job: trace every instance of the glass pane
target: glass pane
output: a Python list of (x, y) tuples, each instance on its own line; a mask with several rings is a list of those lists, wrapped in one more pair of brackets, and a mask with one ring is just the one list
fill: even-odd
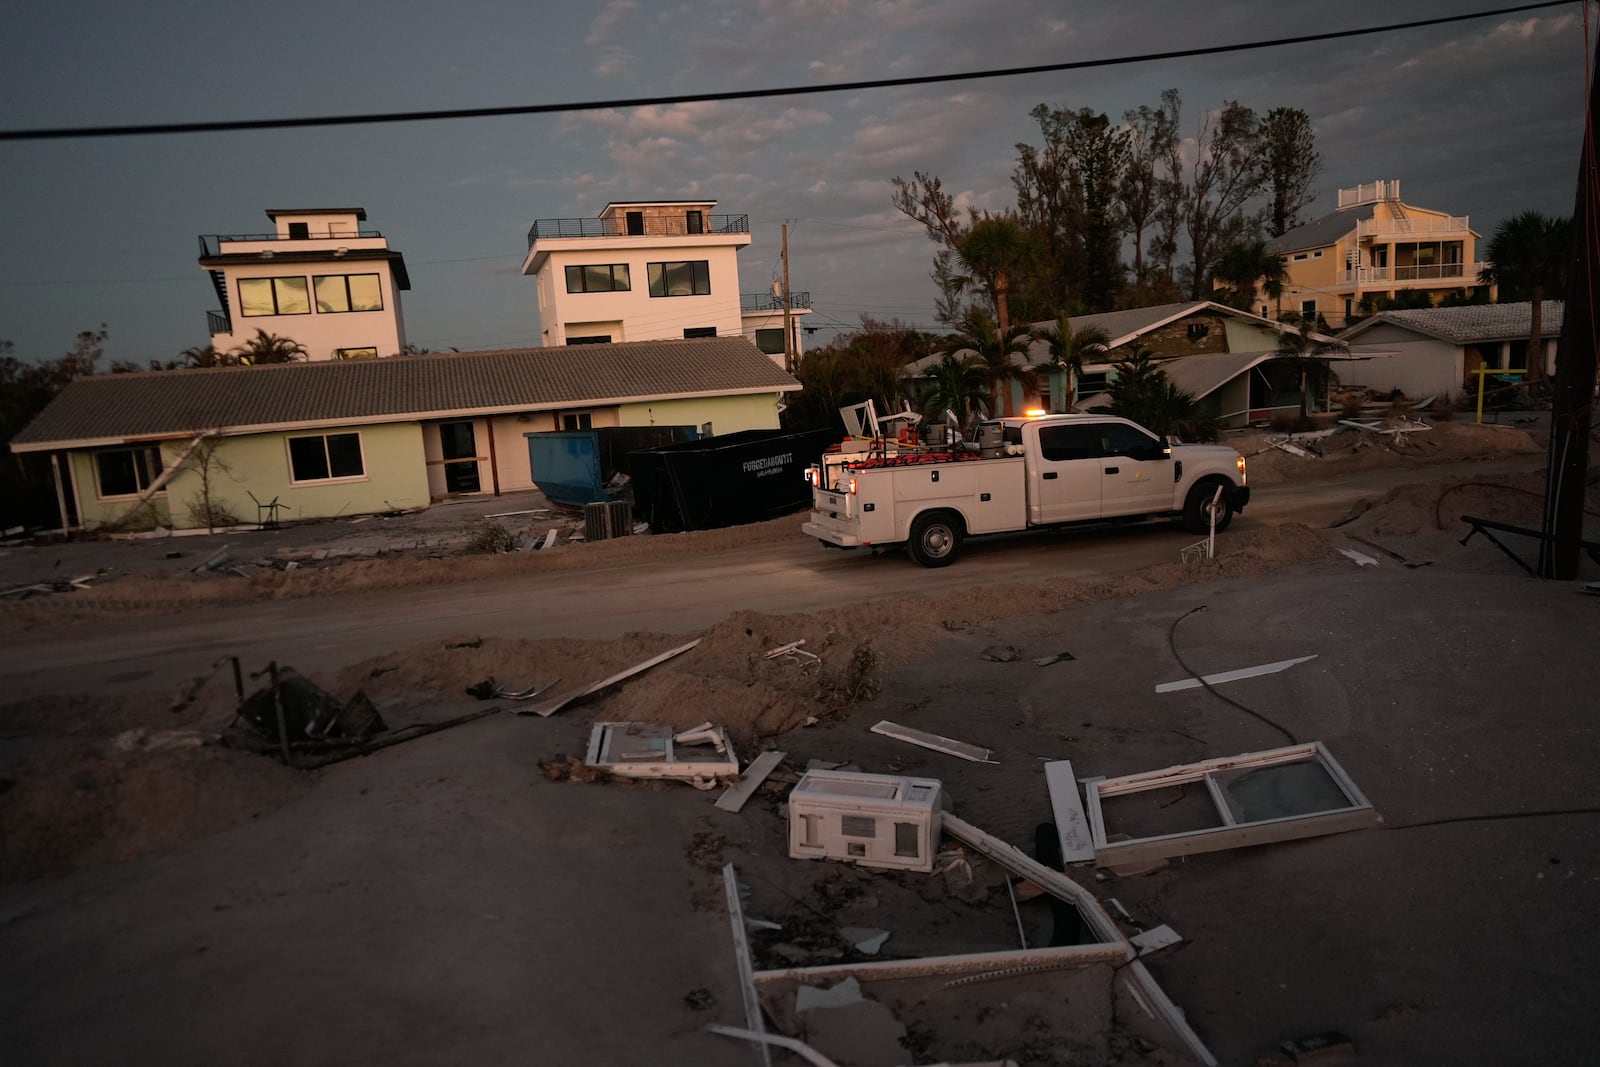
[(136, 453), (137, 465), (136, 474), (138, 478), (138, 484), (141, 491), (151, 485), (160, 474), (164, 466), (161, 459), (160, 450), (155, 447), (145, 447)]
[(1250, 769), (1213, 773), (1213, 778), (1221, 788), (1235, 819), (1240, 822), (1251, 822), (1341, 810), (1352, 806), (1350, 799), (1321, 764), (1313, 760)]
[(379, 276), (375, 274), (350, 275), (348, 279), (349, 286), (351, 310), (358, 311), (377, 311), (383, 308)]
[(270, 316), (276, 314), (271, 279), (240, 279), (239, 284), (241, 315), (245, 317)]
[(758, 349), (764, 353), (771, 355), (784, 354), (784, 336), (782, 328), (776, 329), (756, 329), (755, 334), (755, 343)]
[(476, 460), (476, 448), (473, 422), (468, 421), (441, 424), (439, 428), (441, 443), (441, 455), (445, 460), (472, 458)]
[(99, 492), (102, 497), (132, 495), (138, 492), (133, 453), (130, 449), (99, 453), (95, 456), (98, 475)]
[(585, 275), (585, 286), (587, 292), (603, 292), (610, 291), (612, 287), (610, 270), (609, 265), (588, 265), (583, 268)]
[(327, 457), (324, 438), (316, 436), (291, 438), (289, 442), (292, 474), (293, 481), (306, 481), (325, 480), (329, 477)]
[(1106, 835), (1124, 833), (1135, 839), (1214, 829), (1224, 824), (1204, 782), (1197, 781), (1178, 786), (1168, 786), (1100, 798)]
[(690, 264), (693, 271), (693, 293), (701, 295), (705, 295), (710, 293), (709, 265), (708, 261), (695, 261)]
[(1040, 428), (1041, 456), (1047, 460), (1057, 462), (1072, 461), (1098, 458), (1098, 440), (1093, 428), (1086, 426), (1046, 426)]
[(565, 266), (565, 277), (567, 293), (578, 293), (583, 292), (584, 276), (584, 267), (574, 265)]
[(1113, 423), (1103, 425), (1101, 429), (1104, 447), (1104, 456), (1125, 456), (1138, 459), (1149, 458), (1153, 454), (1160, 455), (1160, 447), (1154, 439), (1130, 427)]
[(666, 264), (660, 263), (651, 263), (647, 265), (649, 292), (652, 297), (662, 297), (667, 295), (665, 277)]
[(303, 277), (274, 279), (279, 314), (309, 314), (311, 310), (306, 279)]
[(668, 295), (673, 296), (693, 295), (693, 276), (691, 264), (686, 261), (666, 264)]
[(318, 313), (345, 312), (351, 310), (346, 287), (346, 278), (342, 275), (334, 276), (317, 276), (314, 281)]
[(627, 264), (616, 264), (612, 266), (613, 276), (613, 288), (617, 291), (631, 291), (629, 268)]
[(353, 433), (327, 435), (327, 450), (331, 477), (357, 477), (364, 474), (359, 434)]

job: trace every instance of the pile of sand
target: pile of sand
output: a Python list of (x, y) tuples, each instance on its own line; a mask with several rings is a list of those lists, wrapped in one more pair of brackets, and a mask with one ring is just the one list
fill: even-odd
[(1291, 440), (1301, 447), (1322, 452), (1320, 458), (1306, 459), (1273, 446), (1271, 442), (1285, 439), (1282, 434), (1250, 434), (1228, 437), (1225, 442), (1247, 456), (1250, 482), (1259, 485), (1331, 477), (1371, 470), (1423, 466), (1469, 459), (1487, 459), (1542, 452), (1544, 448), (1527, 433), (1514, 427), (1455, 421), (1433, 422), (1427, 430), (1401, 434), (1375, 434), (1348, 427), (1325, 437), (1296, 437)]

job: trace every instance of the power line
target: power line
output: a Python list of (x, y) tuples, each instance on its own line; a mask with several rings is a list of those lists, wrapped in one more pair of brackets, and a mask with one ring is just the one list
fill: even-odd
[(1166, 61), (1344, 39), (1501, 16), (1566, 5), (1572, 0), (1544, 0), (1508, 7), (1358, 28), (1263, 40), (1116, 57), (951, 73), (684, 95), (622, 98), (612, 100), (268, 119), (0, 130), (0, 141), (50, 140), (336, 126), (530, 115), (772, 98), (950, 83)]

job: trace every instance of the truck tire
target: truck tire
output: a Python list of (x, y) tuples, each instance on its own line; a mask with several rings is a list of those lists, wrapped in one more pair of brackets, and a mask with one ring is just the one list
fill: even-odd
[(914, 560), (925, 567), (942, 567), (954, 562), (961, 548), (963, 537), (963, 527), (959, 517), (947, 511), (933, 511), (918, 516), (912, 524), (908, 546), (909, 553)]
[(1220, 478), (1212, 478), (1199, 482), (1193, 486), (1187, 495), (1182, 515), (1183, 524), (1188, 531), (1198, 535), (1205, 535), (1210, 533), (1210, 511), (1212, 499), (1219, 485), (1224, 489), (1217, 503), (1216, 530), (1221, 533), (1229, 525), (1234, 513), (1231, 495), (1232, 485)]

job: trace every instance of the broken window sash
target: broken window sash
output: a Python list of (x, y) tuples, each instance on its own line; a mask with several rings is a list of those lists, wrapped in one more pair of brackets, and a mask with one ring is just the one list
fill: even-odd
[(672, 728), (652, 723), (630, 722), (599, 722), (593, 726), (585, 761), (590, 766), (622, 777), (711, 778), (738, 774), (738, 762), (722, 728), (713, 728), (709, 733), (715, 737), (710, 748), (703, 744), (685, 744)]
[[(1184, 855), (1337, 833), (1381, 823), (1381, 817), (1320, 741), (1113, 778), (1086, 779), (1083, 784), (1097, 866), (1127, 865)], [(1170, 789), (1174, 798), (1153, 811), (1156, 793)], [(1186, 788), (1197, 784), (1204, 792), (1184, 794)], [(1127, 839), (1111, 841), (1110, 834), (1127, 834)]]

